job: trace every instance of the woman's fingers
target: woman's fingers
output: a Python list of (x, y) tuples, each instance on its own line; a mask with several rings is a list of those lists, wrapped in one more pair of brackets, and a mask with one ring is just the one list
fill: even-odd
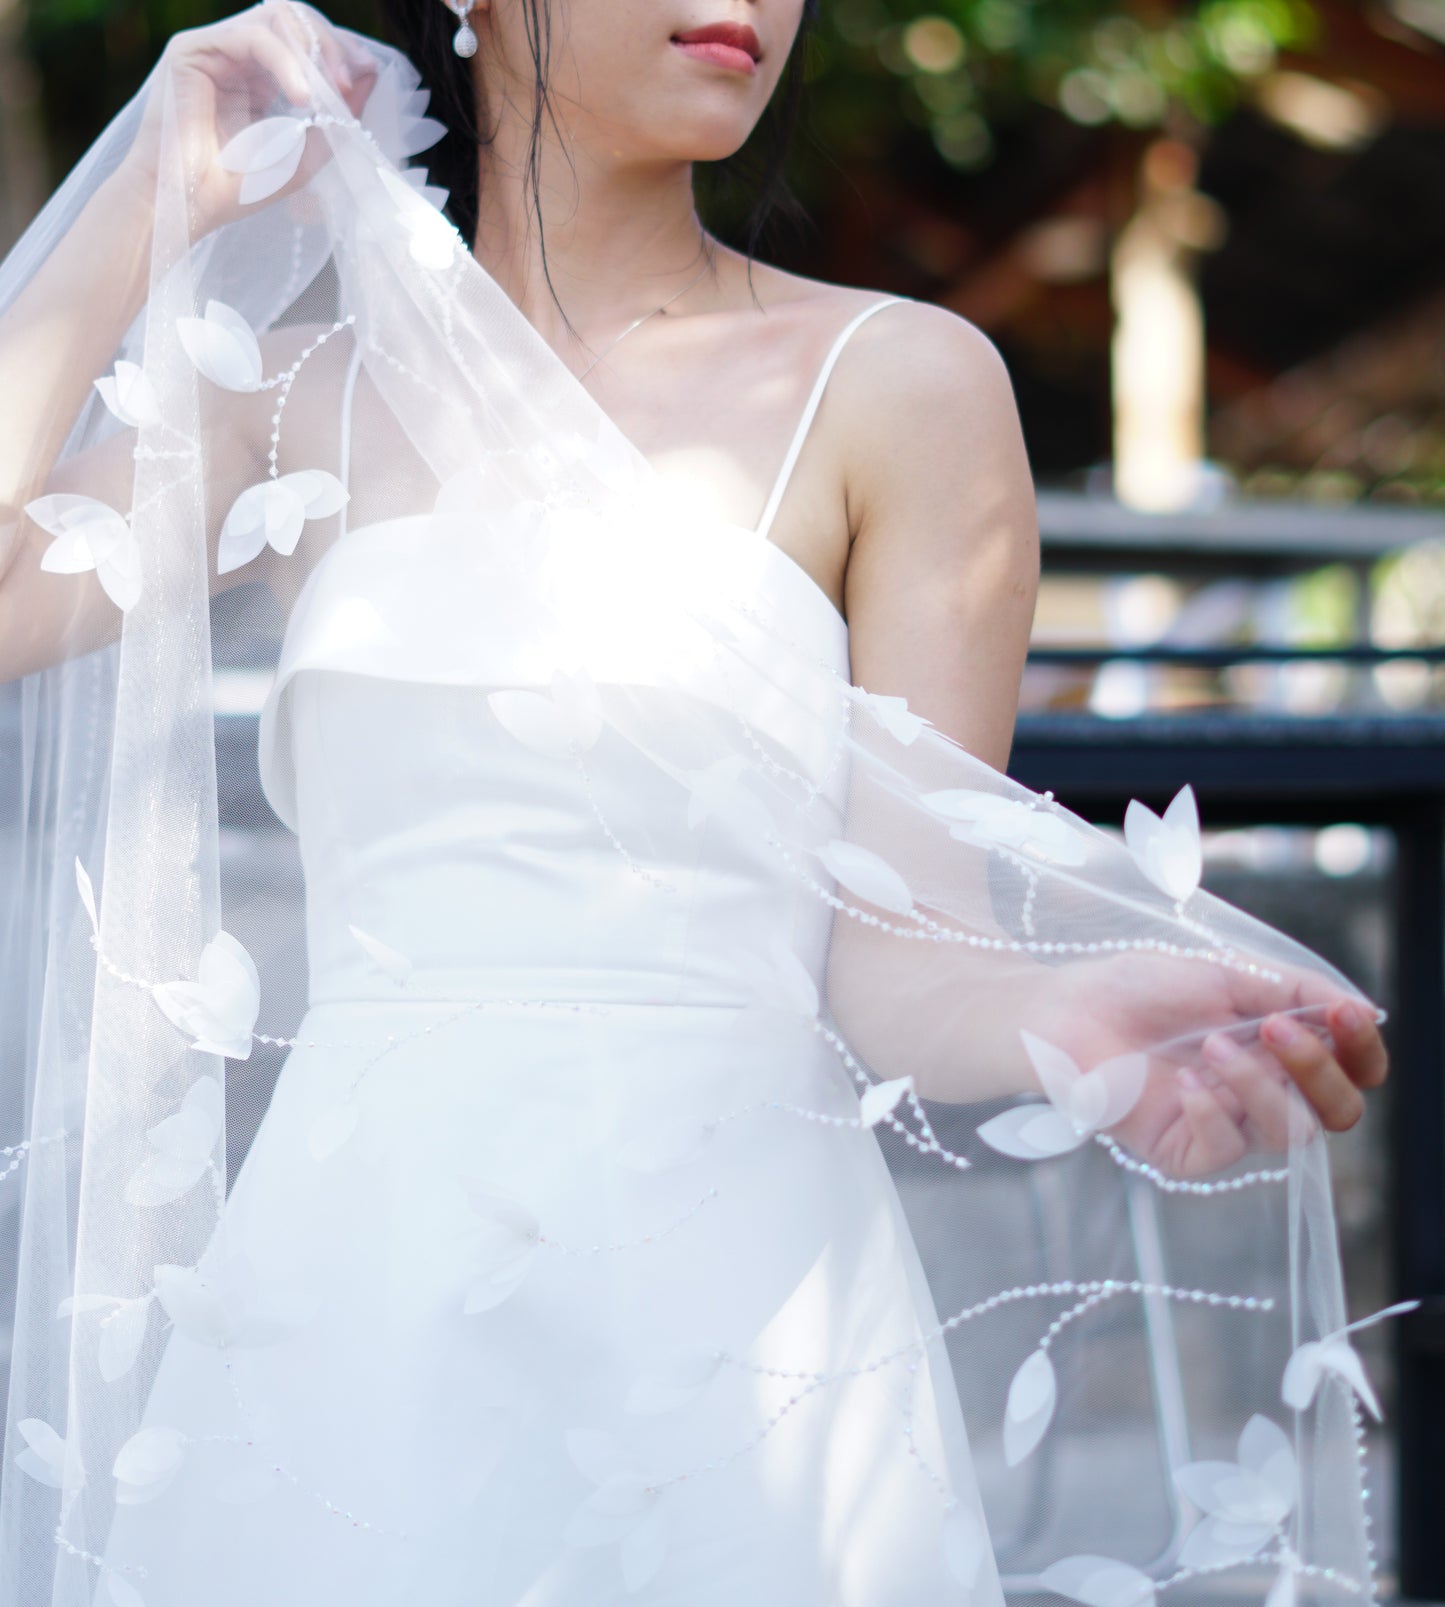
[(1290, 1081), (1272, 1055), (1262, 1055), (1245, 1048), (1223, 1033), (1214, 1033), (1204, 1040), (1202, 1050), (1205, 1060), (1218, 1074), (1237, 1100), (1243, 1116), (1262, 1148), (1283, 1153), (1290, 1144)]
[[(239, 200), (242, 179), (216, 162), (218, 150), (239, 131), (271, 108), (278, 93), (298, 112), (315, 114), (321, 108), (321, 79), (333, 85), (353, 117), (360, 117), (378, 79), (376, 63), (363, 46), (348, 41), (320, 12), (298, 0), (263, 0), (262, 4), (215, 23), (177, 31), (167, 43), (164, 57), (176, 88), (175, 105), (193, 203), (192, 223), (203, 235), (247, 212)], [(161, 146), (161, 96), (149, 104), (126, 162), (145, 195), (153, 193)], [(295, 174), (272, 198), (281, 198), (303, 187), (330, 156), (325, 138), (308, 132), (305, 152)]]
[(1342, 1131), (1354, 1125), (1363, 1113), (1364, 1101), (1359, 1089), (1326, 1044), (1288, 1015), (1270, 1015), (1260, 1028), (1261, 1039), (1297, 1085), (1326, 1128), (1332, 1131)]
[[(354, 88), (354, 75), (333, 29), (310, 20), (317, 15), (275, 0), (270, 0), (248, 16), (254, 20), (227, 19), (176, 38), (192, 37), (198, 50), (195, 64), (219, 82), (218, 71), (246, 72), (257, 67), (272, 80), (294, 107), (308, 106), (314, 97), (306, 66), (315, 40), (317, 61), (344, 94)], [(215, 68), (203, 65), (208, 54), (216, 64)], [(191, 52), (182, 50), (181, 63)]]
[(298, 0), (279, 0), (276, 21), (303, 54), (310, 56), (314, 48), (319, 64), (344, 96), (349, 94), (354, 87), (354, 74), (346, 52), (332, 24), (323, 14)]
[(1226, 1079), (1222, 1077), (1213, 1057), (1207, 1053), (1190, 1065), (1207, 1089), (1237, 1126), (1242, 1124), (1246, 1117), (1245, 1108)]
[(181, 50), (176, 65), (204, 72), (221, 88), (226, 88), (228, 75), (235, 74), (244, 78), (257, 68), (274, 82), (293, 105), (304, 105), (310, 100), (310, 91), (302, 65), (293, 48), (262, 22), (244, 24), (224, 21), (176, 38), (185, 38), (194, 42)]
[(244, 91), (264, 103), (275, 94), (274, 84), (292, 105), (305, 105), (311, 97), (303, 69), (294, 52), (265, 26), (220, 24), (173, 37), (177, 42), (170, 58), (175, 71), (209, 81), (217, 95)]
[[(1285, 970), (1277, 981), (1258, 975), (1231, 973), (1228, 981), (1232, 1005), (1241, 1017), (1266, 1016), (1274, 1019), (1278, 1042), (1270, 1043), (1293, 1076), (1296, 1066), (1320, 1094), (1321, 1104), (1310, 1098), (1334, 1130), (1352, 1125), (1363, 1108), (1342, 1083), (1358, 1090), (1379, 1087), (1388, 1076), (1389, 1056), (1376, 1019), (1377, 1012), (1369, 1002), (1343, 994), (1337, 985), (1322, 977)], [(1317, 1015), (1333, 1040), (1333, 1056), (1314, 1034), (1294, 1021), (1299, 1037), (1295, 1039), (1277, 1012), (1292, 1011)]]
[[(375, 61), (363, 46), (349, 41), (324, 14), (300, 0), (267, 0), (263, 8), (273, 33), (292, 51), (297, 72), (305, 78), (304, 61), (312, 61), (335, 88), (352, 115), (359, 118), (363, 112), (378, 75)], [(308, 87), (307, 100), (314, 99)]]
[(1355, 1000), (1345, 1000), (1332, 1005), (1327, 1012), (1327, 1019), (1341, 1065), (1357, 1088), (1370, 1089), (1383, 1085), (1388, 1073), (1388, 1053), (1374, 1017), (1367, 1007)]
[(1188, 1139), (1184, 1154), (1176, 1158), (1174, 1169), (1181, 1176), (1196, 1176), (1223, 1169), (1231, 1165), (1246, 1152), (1247, 1142), (1239, 1127), (1194, 1070), (1186, 1066), (1176, 1072), (1180, 1109), (1187, 1131)]

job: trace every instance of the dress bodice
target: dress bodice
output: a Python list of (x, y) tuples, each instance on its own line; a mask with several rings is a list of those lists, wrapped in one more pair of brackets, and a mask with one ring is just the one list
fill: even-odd
[[(639, 544), (608, 539), (585, 508), (557, 514), (502, 503), (455, 518), (395, 518), (346, 532), (315, 566), (294, 606), (260, 730), (261, 785), (277, 813), (299, 836), (306, 883), (310, 999), (528, 997), (684, 1003), (742, 1002), (749, 994), (738, 960), (787, 945), (821, 981), (831, 914), (782, 856), (700, 817), (682, 775), (666, 779), (617, 722), (604, 720), (585, 754), (519, 739), (515, 719), (557, 721), (539, 705), (559, 672), (582, 674), (649, 727), (648, 696), (673, 698), (695, 683), (697, 721), (721, 721), (732, 744), (739, 730), (764, 763), (784, 763), (840, 813), (847, 779), (836, 692), (849, 678), (848, 625), (818, 584), (768, 536), (837, 359), (855, 330), (899, 297), (885, 296), (854, 313), (833, 341), (816, 375), (756, 528), (717, 518), (694, 494), (653, 484), (643, 506), (663, 516)], [(760, 614), (788, 649), (755, 642), (763, 672), (709, 680), (710, 634), (686, 631), (687, 599), (735, 598), (740, 626)], [(343, 385), (341, 480), (347, 480), (358, 347)]]
[[(275, 682), (262, 710), (259, 758), (263, 788), (278, 816), (298, 834), (305, 873), (310, 1000), (506, 997), (709, 1003), (741, 1002), (747, 989), (737, 961), (785, 941), (818, 976), (826, 954), (828, 912), (777, 857), (706, 820), (690, 824), (687, 788), (675, 785), (673, 808), (653, 760), (608, 721), (580, 757), (534, 742), (491, 694), (545, 699), (558, 664), (580, 664), (606, 700), (612, 687), (633, 704), (678, 671), (665, 600), (634, 612), (628, 627), (578, 642), (575, 617), (552, 638), (481, 562), (471, 563), (411, 518), (354, 529), (321, 559), (293, 608)], [(686, 528), (688, 584), (731, 591), (783, 625), (805, 655), (847, 678), (847, 624), (808, 574), (770, 541), (717, 521)], [(814, 779), (838, 807), (844, 781), (840, 752), (828, 753), (815, 712), (772, 694), (751, 708), (702, 710), (702, 718), (747, 718), (759, 742)], [(530, 583), (550, 596), (555, 582), (608, 608), (596, 533), (581, 521), (550, 536), (528, 568)]]

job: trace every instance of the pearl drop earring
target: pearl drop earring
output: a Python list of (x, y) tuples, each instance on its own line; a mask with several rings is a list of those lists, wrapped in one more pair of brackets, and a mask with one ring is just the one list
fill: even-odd
[(474, 7), (475, 0), (447, 0), (448, 5), (458, 17), (459, 25), (452, 42), (455, 53), (460, 57), (469, 58), (475, 55), (478, 45), (477, 37), (468, 20), (469, 15)]

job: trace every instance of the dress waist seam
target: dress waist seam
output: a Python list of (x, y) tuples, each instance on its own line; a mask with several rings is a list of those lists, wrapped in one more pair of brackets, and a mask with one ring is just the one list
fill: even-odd
[(750, 1008), (753, 1001), (745, 999), (720, 1000), (634, 999), (600, 996), (552, 996), (523, 998), (501, 995), (471, 996), (454, 995), (396, 996), (374, 995), (331, 995), (308, 1000), (307, 1014), (333, 1008), (352, 1008), (372, 1006), (383, 1009), (412, 1008), (421, 1010), (461, 1008), (624, 1011), (628, 1010), (737, 1012)]

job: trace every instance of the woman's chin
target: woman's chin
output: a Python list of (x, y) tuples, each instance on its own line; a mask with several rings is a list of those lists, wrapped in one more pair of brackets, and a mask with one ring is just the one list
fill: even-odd
[(687, 124), (673, 123), (666, 129), (666, 142), (680, 159), (698, 163), (724, 160), (736, 154), (742, 147), (751, 131), (752, 124), (742, 125), (735, 116), (706, 120), (697, 115), (699, 109), (693, 106)]
[(573, 131), (574, 142), (584, 142), (602, 158), (643, 162), (670, 161), (712, 162), (724, 160), (740, 150), (753, 130), (754, 120), (741, 114), (738, 104), (726, 104), (727, 97), (694, 94), (648, 107), (644, 117), (639, 117), (636, 104), (621, 106), (604, 116), (597, 116), (593, 128), (584, 135), (580, 128)]

